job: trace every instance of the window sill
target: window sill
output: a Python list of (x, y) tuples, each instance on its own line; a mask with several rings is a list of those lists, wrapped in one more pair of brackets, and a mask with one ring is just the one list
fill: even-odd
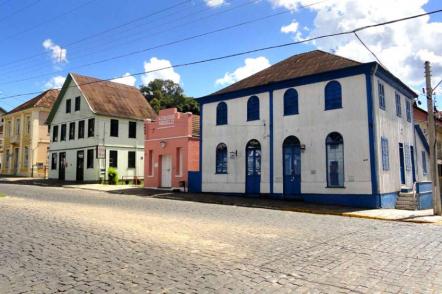
[(340, 107), (325, 109), (324, 110), (324, 111), (328, 111), (333, 110), (342, 109), (343, 107), (342, 106)]
[(294, 113), (290, 114), (286, 114), (282, 115), (285, 117), (288, 116), (292, 116), (299, 115), (299, 113)]
[(327, 189), (344, 189), (347, 187), (343, 186), (326, 186)]
[(227, 175), (229, 173), (215, 173), (215, 175)]

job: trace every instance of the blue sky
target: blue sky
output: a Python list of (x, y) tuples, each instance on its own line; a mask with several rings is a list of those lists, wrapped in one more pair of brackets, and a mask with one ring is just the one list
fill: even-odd
[[(336, 0), (329, 0), (307, 9), (300, 8), (300, 3), (304, 5), (319, 1), (279, 0), (263, 0), (259, 1), (243, 0), (198, 0), (188, 1), (172, 0), (156, 1), (134, 0), (129, 1), (113, 0), (0, 0), (0, 33), (3, 43), (0, 50), (0, 97), (23, 93), (42, 91), (49, 86), (59, 85), (63, 78), (70, 71), (102, 78), (118, 77), (128, 73), (137, 73), (159, 65), (178, 64), (301, 39), (306, 37), (419, 13), (423, 10), (428, 11), (442, 7), (439, 1), (411, 0), (408, 8), (397, 8), (398, 0), (373, 1), (369, 4), (359, 4), (357, 0), (343, 0), (336, 4)], [(298, 45), (200, 65), (161, 72), (152, 76), (138, 77), (135, 82), (137, 86), (155, 77), (172, 78), (181, 83), (187, 95), (198, 97), (208, 94), (235, 81), (294, 54), (314, 49), (333, 50), (342, 55), (362, 61), (373, 60), (372, 56), (352, 39), (344, 38), (339, 40), (310, 44)], [(442, 67), (442, 50), (417, 40), (415, 36), (429, 31), (430, 37), (442, 37), (442, 13), (416, 24), (423, 32), (413, 32), (410, 27), (397, 25), (390, 31), (361, 34), (388, 68), (416, 89), (421, 88), (421, 58), (433, 58), (435, 62), (435, 80), (439, 77)], [(107, 62), (86, 66), (97, 61), (162, 44), (277, 13), (284, 14), (222, 32)], [(0, 100), (0, 106), (8, 110), (33, 97), (29, 96)], [(102, 32), (129, 22), (133, 23), (105, 33)], [(414, 45), (406, 50), (402, 49), (404, 43)], [(371, 12), (383, 10), (382, 15), (375, 15)], [(124, 79), (129, 83), (134, 83), (133, 79)], [(403, 55), (403, 59), (390, 58)], [(404, 33), (411, 40), (403, 39)]]

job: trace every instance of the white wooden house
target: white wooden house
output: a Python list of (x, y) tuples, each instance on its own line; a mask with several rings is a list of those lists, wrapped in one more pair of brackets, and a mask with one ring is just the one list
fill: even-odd
[(118, 170), (119, 178), (132, 180), (136, 177), (141, 179), (144, 175), (144, 119), (153, 119), (157, 116), (147, 101), (137, 88), (117, 83), (70, 73), (67, 78), (48, 118), (51, 139), (49, 153), (49, 178), (69, 181), (94, 182), (107, 178), (107, 171), (110, 166)]

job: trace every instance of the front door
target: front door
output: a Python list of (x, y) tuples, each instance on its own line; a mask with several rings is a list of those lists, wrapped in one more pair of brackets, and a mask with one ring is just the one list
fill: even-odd
[(76, 176), (76, 180), (77, 182), (81, 182), (84, 181), (84, 151), (77, 151), (77, 157)]
[(399, 143), (399, 147), (400, 163), (400, 174), (401, 184), (404, 185), (405, 185), (405, 175), (404, 158), (404, 148), (402, 143)]
[(171, 156), (169, 155), (163, 155), (161, 158), (161, 187), (169, 188), (172, 186), (171, 183), (171, 174), (172, 170), (171, 161)]
[(250, 194), (255, 195), (260, 193), (261, 175), (261, 148), (260, 143), (256, 140), (252, 140), (247, 144), (246, 151), (246, 194)]
[(65, 152), (61, 152), (60, 154), (59, 152), (59, 180), (64, 181), (65, 179), (66, 160), (66, 154)]
[(290, 136), (284, 141), (283, 146), (283, 192), (285, 196), (289, 196), (298, 195), (301, 193), (301, 160), (300, 143), (298, 139), (294, 136)]
[(16, 175), (18, 174), (19, 156), (19, 148), (15, 148), (14, 151), (14, 169), (13, 174)]

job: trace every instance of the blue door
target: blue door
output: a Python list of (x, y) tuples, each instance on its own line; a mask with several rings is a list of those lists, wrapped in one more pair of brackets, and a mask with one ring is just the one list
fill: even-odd
[(399, 147), (400, 163), (400, 172), (401, 184), (404, 185), (405, 185), (405, 175), (404, 158), (404, 148), (402, 143), (399, 143)]
[(283, 144), (283, 190), (284, 196), (288, 196), (299, 195), (301, 192), (301, 161), (300, 142), (295, 136), (291, 136), (286, 138)]
[(260, 143), (256, 140), (252, 140), (247, 144), (246, 151), (246, 194), (250, 194), (255, 195), (260, 193), (261, 173), (261, 148)]

